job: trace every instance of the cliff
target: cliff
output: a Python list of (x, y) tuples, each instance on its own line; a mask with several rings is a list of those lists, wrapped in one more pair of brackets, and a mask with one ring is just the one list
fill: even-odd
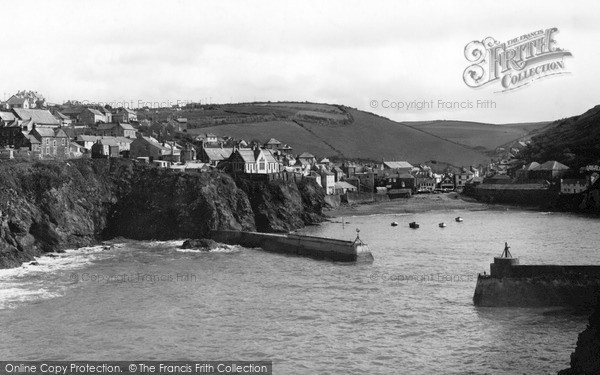
[(120, 236), (141, 240), (160, 239), (205, 238), (210, 230), (252, 230), (279, 231), (296, 229), (319, 220), (323, 201), (319, 188), (309, 185), (286, 183), (271, 183), (264, 193), (250, 196), (227, 175), (220, 173), (188, 174), (137, 164), (127, 159), (73, 160), (65, 163), (53, 162), (19, 163), (5, 162), (0, 164), (0, 268), (15, 267), (44, 253), (92, 245), (101, 240)]
[(571, 355), (570, 368), (560, 371), (558, 375), (589, 375), (600, 374), (600, 303), (596, 308), (595, 312), (590, 316), (587, 328), (579, 334), (575, 351)]
[(251, 203), (257, 230), (261, 232), (268, 232), (285, 233), (308, 224), (315, 224), (322, 221), (322, 210), (325, 198), (324, 190), (313, 181), (308, 179), (297, 184), (293, 182), (277, 180), (269, 182), (262, 182), (243, 180), (238, 180), (237, 184), (247, 193)]

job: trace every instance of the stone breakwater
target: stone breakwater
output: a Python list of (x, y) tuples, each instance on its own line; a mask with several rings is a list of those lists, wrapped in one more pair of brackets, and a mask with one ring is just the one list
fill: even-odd
[(135, 163), (126, 159), (97, 160), (73, 160), (68, 162), (0, 163), (0, 268), (15, 267), (40, 255), (95, 244), (99, 241), (119, 236), (142, 240), (159, 240), (189, 238), (207, 238), (212, 230), (235, 230), (277, 232), (286, 232), (321, 221), (324, 194), (320, 188), (308, 180), (297, 184), (290, 182), (236, 182), (226, 174), (218, 173), (187, 174)]
[(473, 299), (475, 306), (496, 306), (503, 307), (507, 306), (522, 307), (565, 306), (590, 309), (595, 306), (600, 290), (600, 266), (529, 265), (519, 265), (518, 258), (506, 257), (496, 257), (490, 267), (490, 275), (479, 275)]
[(349, 241), (334, 239), (293, 234), (272, 234), (238, 231), (226, 231), (215, 231), (211, 233), (211, 237), (215, 240), (221, 242), (234, 245), (241, 245), (247, 247), (259, 247), (267, 251), (292, 255), (345, 262), (372, 263), (374, 259), (367, 245), (358, 239), (354, 241)]

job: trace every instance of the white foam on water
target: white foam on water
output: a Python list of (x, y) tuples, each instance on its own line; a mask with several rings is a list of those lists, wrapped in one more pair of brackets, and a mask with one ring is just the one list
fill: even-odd
[(46, 255), (35, 258), (33, 262), (26, 262), (20, 267), (0, 270), (0, 309), (15, 307), (24, 302), (46, 299), (61, 296), (69, 284), (67, 283), (53, 282), (51, 289), (39, 287), (40, 283), (46, 283), (45, 278), (52, 277), (70, 270), (82, 268), (96, 260), (114, 256), (117, 246), (99, 245), (67, 250), (63, 253), (53, 253), (51, 257)]
[(242, 250), (242, 247), (236, 245), (218, 244), (220, 245), (216, 249), (212, 249), (209, 251), (197, 249), (185, 249), (177, 248), (176, 251), (186, 253), (186, 252), (193, 253), (231, 253), (238, 252)]

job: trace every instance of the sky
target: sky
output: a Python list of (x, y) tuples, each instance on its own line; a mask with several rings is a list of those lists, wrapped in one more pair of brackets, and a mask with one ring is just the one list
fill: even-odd
[[(69, 100), (134, 107), (192, 102), (211, 103), (232, 103), (258, 101), (305, 101), (346, 105), (401, 121), (460, 120), (499, 123), (545, 121), (578, 115), (600, 103), (600, 51), (595, 44), (600, 38), (600, 3), (592, 1), (426, 1), (269, 1), (76, 1), (5, 2), (2, 7), (4, 14), (0, 60), (2, 100), (22, 89), (39, 91), (53, 104)], [(504, 92), (498, 81), (475, 89), (464, 84), (463, 73), (472, 63), (465, 58), (465, 48), (470, 42), (492, 37), (502, 43), (532, 32), (557, 27), (553, 37), (555, 46), (570, 52), (573, 56), (563, 58), (562, 74), (539, 79), (521, 88)]]

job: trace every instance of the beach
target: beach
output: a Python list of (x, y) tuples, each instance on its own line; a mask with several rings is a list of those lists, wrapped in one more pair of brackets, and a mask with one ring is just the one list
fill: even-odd
[[(324, 211), (324, 214), (328, 217), (333, 218), (349, 216), (383, 214), (410, 213), (415, 213), (436, 210), (485, 210), (490, 208), (491, 206), (487, 204), (480, 203), (471, 198), (463, 196), (455, 192), (450, 193), (434, 194), (420, 194), (414, 195), (409, 198), (399, 198), (384, 202), (364, 203), (360, 204), (344, 205)], [(492, 207), (499, 207), (495, 205)]]

